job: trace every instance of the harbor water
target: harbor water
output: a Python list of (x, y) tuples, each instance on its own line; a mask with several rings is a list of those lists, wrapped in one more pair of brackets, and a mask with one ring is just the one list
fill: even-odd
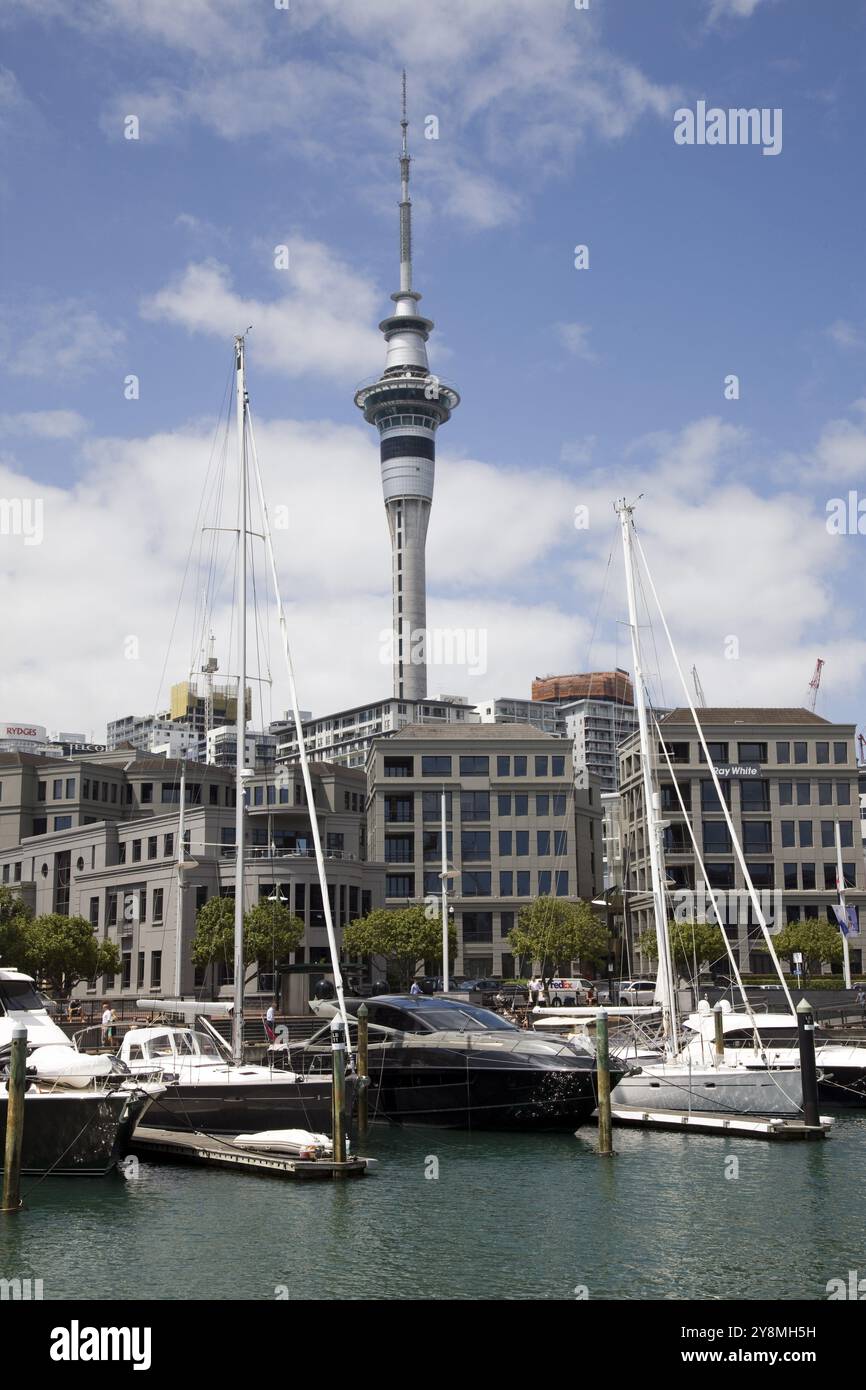
[(101, 1179), (25, 1180), (26, 1211), (0, 1222), (0, 1277), (41, 1279), (44, 1300), (121, 1299), (176, 1300), (452, 1299), (825, 1300), (828, 1280), (866, 1273), (866, 1192), (860, 1179), (866, 1147), (866, 1112), (838, 1116), (830, 1140), (807, 1143), (774, 1142), (616, 1129), (614, 1159), (597, 1157), (593, 1125), (574, 1135), (496, 1135), (377, 1127), (358, 1149), (380, 1160), (374, 1175), (349, 1183), (284, 1181), (213, 1169), (142, 1163), (128, 1175)]

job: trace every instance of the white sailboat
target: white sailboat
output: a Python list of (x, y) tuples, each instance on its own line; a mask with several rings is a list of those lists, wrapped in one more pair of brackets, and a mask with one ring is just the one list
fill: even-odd
[[(659, 1062), (646, 1064), (620, 1080), (612, 1094), (613, 1104), (649, 1110), (710, 1111), (781, 1116), (798, 1114), (802, 1106), (802, 1086), (798, 1059), (771, 1066), (756, 1031), (754, 1055), (715, 1057), (708, 1063), (701, 1049), (693, 1046), (694, 1036), (681, 1040), (663, 875), (659, 819), (659, 796), (653, 785), (651, 746), (636, 599), (633, 507), (624, 500), (615, 505), (621, 524), (634, 672), (634, 688), (638, 717), (640, 749), (658, 960), (657, 998), (662, 1008), (663, 1056)], [(771, 955), (775, 958), (771, 937), (722, 796), (714, 768), (644, 556), (644, 567), (688, 702), (750, 894)], [(742, 984), (733, 954), (728, 948), (737, 981)], [(750, 1012), (744, 988), (741, 992), (746, 1010)], [(794, 1009), (783, 980), (792, 1014)]]

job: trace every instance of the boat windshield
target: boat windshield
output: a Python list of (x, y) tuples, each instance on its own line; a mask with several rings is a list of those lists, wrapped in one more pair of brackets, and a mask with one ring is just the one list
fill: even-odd
[(0, 980), (0, 1005), (5, 1013), (29, 1011), (43, 1011), (45, 1006), (33, 983), (28, 980), (6, 980)]
[(431, 1031), (519, 1032), (514, 1026), (491, 1011), (467, 1003), (455, 1008), (426, 1010), (422, 1008), (411, 1012), (420, 1019)]

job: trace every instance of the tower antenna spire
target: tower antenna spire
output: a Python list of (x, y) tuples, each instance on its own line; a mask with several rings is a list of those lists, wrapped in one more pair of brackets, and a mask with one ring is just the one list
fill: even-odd
[(412, 289), (411, 203), (409, 188), (410, 166), (411, 158), (408, 151), (407, 129), (408, 131), (406, 73), (404, 68), (402, 75), (401, 129), (402, 133), (400, 161), (401, 181), (400, 221), (400, 293), (410, 293)]

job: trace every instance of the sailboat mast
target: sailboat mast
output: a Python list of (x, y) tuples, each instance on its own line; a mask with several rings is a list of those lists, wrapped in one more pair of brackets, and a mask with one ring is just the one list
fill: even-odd
[(447, 993), (450, 988), (449, 928), (448, 899), (448, 865), (447, 842), (447, 812), (446, 791), (443, 786), (441, 797), (441, 910), (443, 977), (443, 991)]
[(638, 719), (645, 811), (659, 967), (659, 986), (665, 1035), (673, 1052), (677, 1047), (677, 1023), (664, 888), (662, 877), (660, 848), (652, 774), (651, 750), (648, 726), (634, 580), (634, 561), (631, 542), (632, 508), (624, 500), (614, 505), (620, 519), (624, 553), (627, 596), (633, 660), (634, 690)]
[(839, 925), (842, 939), (844, 982), (846, 990), (851, 990), (852, 983), (848, 937), (847, 908), (845, 889), (844, 866), (843, 868), (840, 824), (837, 819), (834, 829), (837, 860), (837, 886), (842, 920)]
[(244, 892), (244, 787), (246, 714), (245, 710), (247, 587), (247, 504), (245, 342), (243, 335), (235, 338), (236, 354), (236, 396), (239, 493), (238, 570), (238, 638), (239, 660), (236, 717), (236, 807), (235, 830), (236, 852), (234, 914), (234, 1001), (232, 1032), (232, 1049), (234, 1061), (239, 1065), (243, 1060), (244, 946), (243, 939)]

